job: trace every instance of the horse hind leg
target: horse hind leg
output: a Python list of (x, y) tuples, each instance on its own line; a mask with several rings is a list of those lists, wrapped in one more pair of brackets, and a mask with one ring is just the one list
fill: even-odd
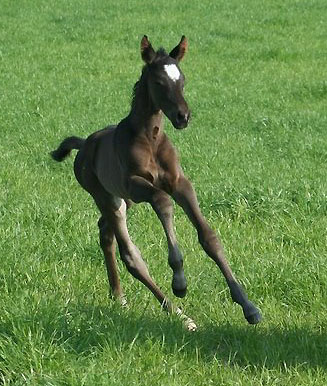
[(118, 210), (112, 211), (110, 216), (110, 220), (112, 223), (114, 232), (117, 242), (121, 258), (129, 272), (137, 279), (150, 289), (150, 290), (158, 300), (163, 307), (169, 311), (171, 307), (170, 303), (153, 280), (150, 275), (146, 264), (142, 258), (140, 252), (130, 238), (127, 228), (126, 221), (126, 204), (124, 200), (121, 200), (121, 204)]
[[(74, 164), (74, 170), (75, 176), (81, 187), (85, 190), (92, 196), (100, 211), (101, 212), (106, 213), (108, 207), (117, 205), (115, 198), (102, 187), (93, 171), (92, 164), (93, 145), (87, 146), (83, 148), (77, 153)], [(113, 297), (119, 300), (124, 307), (127, 303), (121, 288), (115, 252), (115, 245), (114, 232), (110, 223), (105, 216), (101, 216), (98, 222), (100, 245), (104, 255), (109, 284)]]
[(124, 307), (127, 303), (127, 302), (122, 290), (120, 283), (119, 275), (115, 253), (115, 246), (114, 233), (107, 221), (104, 217), (100, 217), (98, 223), (99, 231), (100, 245), (104, 255), (108, 278), (111, 290), (112, 295), (116, 300), (117, 298)]

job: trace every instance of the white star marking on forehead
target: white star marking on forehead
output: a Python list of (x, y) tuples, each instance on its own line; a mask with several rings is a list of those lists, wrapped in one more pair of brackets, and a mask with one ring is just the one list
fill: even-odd
[(171, 80), (172, 79), (175, 83), (180, 77), (180, 72), (176, 65), (174, 64), (170, 64), (168, 65), (164, 65), (164, 69), (165, 71)]

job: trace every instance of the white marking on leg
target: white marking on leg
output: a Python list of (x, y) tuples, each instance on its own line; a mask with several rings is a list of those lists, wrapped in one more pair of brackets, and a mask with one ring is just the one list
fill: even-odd
[(168, 65), (164, 65), (164, 69), (165, 71), (171, 80), (172, 79), (175, 83), (180, 77), (180, 72), (176, 65), (174, 64), (170, 64)]
[(126, 298), (125, 296), (121, 296), (119, 299), (122, 307), (125, 308), (129, 307), (128, 306), (128, 303)]
[(192, 331), (193, 332), (197, 330), (197, 326), (193, 320), (187, 316), (188, 315), (183, 314), (182, 310), (179, 308), (177, 308), (175, 312), (183, 322), (188, 331)]
[(125, 219), (126, 216), (126, 204), (125, 200), (122, 199), (121, 202), (121, 204), (118, 210)]

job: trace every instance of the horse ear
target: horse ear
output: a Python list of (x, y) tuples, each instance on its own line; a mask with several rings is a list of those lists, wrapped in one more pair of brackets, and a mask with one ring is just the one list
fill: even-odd
[(144, 62), (148, 63), (147, 64), (151, 63), (154, 58), (155, 54), (155, 52), (152, 47), (151, 43), (149, 41), (147, 36), (145, 35), (144, 35), (141, 41), (141, 56)]
[(171, 51), (169, 55), (174, 59), (178, 61), (178, 62), (182, 60), (188, 48), (188, 42), (185, 36), (183, 35), (178, 45)]

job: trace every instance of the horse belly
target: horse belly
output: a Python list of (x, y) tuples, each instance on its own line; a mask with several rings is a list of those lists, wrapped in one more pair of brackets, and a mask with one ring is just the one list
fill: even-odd
[(113, 132), (104, 139), (104, 137), (101, 142), (98, 146), (97, 153), (97, 158), (95, 164), (96, 174), (99, 181), (106, 191), (111, 194), (117, 197), (126, 198), (127, 194), (124, 186), (123, 171), (113, 145)]

